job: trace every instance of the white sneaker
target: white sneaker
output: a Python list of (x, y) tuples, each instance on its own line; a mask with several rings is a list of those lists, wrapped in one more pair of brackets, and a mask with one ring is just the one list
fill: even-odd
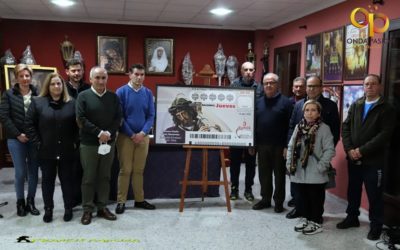
[(304, 228), (305, 229), (308, 226), (309, 222), (306, 218), (302, 217), (301, 217), (298, 222), (298, 223), (294, 228), (295, 231), (298, 232), (302, 232)]
[(308, 235), (313, 235), (319, 233), (323, 231), (322, 224), (319, 224), (312, 221), (310, 221), (308, 225), (302, 230), (303, 234)]

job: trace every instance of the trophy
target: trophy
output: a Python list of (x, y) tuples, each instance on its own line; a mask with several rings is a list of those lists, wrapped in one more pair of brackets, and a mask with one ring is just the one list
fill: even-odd
[(216, 74), (218, 77), (218, 86), (221, 86), (222, 78), (224, 76), (225, 72), (226, 57), (223, 52), (223, 49), (221, 43), (218, 46), (218, 50), (214, 56), (214, 58), (216, 69)]

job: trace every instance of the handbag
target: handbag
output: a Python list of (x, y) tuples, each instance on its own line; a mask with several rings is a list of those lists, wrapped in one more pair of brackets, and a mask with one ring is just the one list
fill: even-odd
[(336, 183), (335, 179), (336, 175), (336, 170), (330, 163), (329, 169), (328, 167), (327, 173), (329, 180), (326, 184), (325, 187), (325, 189), (329, 189), (334, 188), (336, 187)]

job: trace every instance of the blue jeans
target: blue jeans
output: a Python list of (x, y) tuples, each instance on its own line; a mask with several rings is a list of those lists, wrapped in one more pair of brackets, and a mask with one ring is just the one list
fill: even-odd
[(26, 143), (22, 143), (16, 139), (8, 139), (7, 142), (9, 151), (11, 155), (15, 171), (15, 187), (17, 199), (24, 199), (24, 184), (27, 175), (28, 181), (28, 193), (27, 197), (35, 197), (37, 187), (38, 179), (38, 170), (37, 151), (31, 142)]

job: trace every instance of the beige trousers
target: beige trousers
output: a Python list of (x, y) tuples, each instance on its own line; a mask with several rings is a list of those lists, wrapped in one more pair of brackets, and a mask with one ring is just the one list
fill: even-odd
[(117, 203), (125, 203), (127, 199), (128, 190), (129, 186), (129, 182), (131, 179), (133, 190), (135, 202), (140, 202), (144, 201), (143, 180), (143, 175), (147, 157), (148, 153), (149, 143), (149, 137), (145, 135), (144, 141), (139, 144), (135, 144), (129, 137), (122, 133), (119, 133), (116, 145), (117, 145), (118, 157), (120, 165), (120, 170), (118, 180), (118, 190)]

